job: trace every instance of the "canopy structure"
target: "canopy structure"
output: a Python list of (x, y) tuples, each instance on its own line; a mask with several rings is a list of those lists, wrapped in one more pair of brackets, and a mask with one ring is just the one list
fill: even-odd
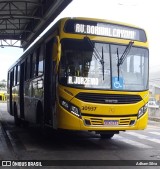
[(72, 0), (6, 0), (2, 1), (0, 1), (0, 46), (2, 47), (6, 46), (21, 47), (25, 50), (49, 24), (67, 7)]

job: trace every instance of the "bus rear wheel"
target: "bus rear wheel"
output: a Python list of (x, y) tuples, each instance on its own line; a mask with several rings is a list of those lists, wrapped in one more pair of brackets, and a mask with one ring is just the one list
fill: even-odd
[(111, 139), (114, 135), (115, 134), (111, 134), (101, 133), (100, 135), (102, 139)]

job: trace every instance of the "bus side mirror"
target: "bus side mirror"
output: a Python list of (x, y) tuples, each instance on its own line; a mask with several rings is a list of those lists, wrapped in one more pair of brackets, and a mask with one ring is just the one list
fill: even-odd
[(53, 47), (53, 56), (52, 54), (53, 58), (53, 61), (57, 62), (56, 63), (56, 71), (57, 73), (58, 69), (61, 53), (61, 45), (59, 36), (56, 36), (54, 40)]

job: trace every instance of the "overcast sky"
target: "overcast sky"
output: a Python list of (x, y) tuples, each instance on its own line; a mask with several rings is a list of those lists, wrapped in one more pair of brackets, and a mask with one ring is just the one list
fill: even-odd
[[(86, 17), (99, 18), (117, 21), (123, 22), (131, 24), (136, 25), (145, 29), (147, 33), (149, 42), (150, 52), (150, 71), (156, 71), (160, 70), (160, 56), (159, 52), (160, 48), (160, 42), (159, 44), (160, 38), (160, 0), (73, 0), (73, 1), (59, 16), (56, 20), (56, 22), (59, 18), (66, 17), (78, 17), (76, 16)], [(12, 48), (6, 47), (4, 48), (0, 48), (0, 58), (2, 59), (0, 63), (0, 80), (5, 79), (6, 79), (7, 75), (7, 71), (8, 69), (16, 59), (20, 57), (23, 51), (22, 49), (18, 48)]]

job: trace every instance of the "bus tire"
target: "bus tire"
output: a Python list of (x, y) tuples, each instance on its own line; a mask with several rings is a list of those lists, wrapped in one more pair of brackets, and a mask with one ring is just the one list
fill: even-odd
[(19, 117), (18, 119), (17, 108), (16, 104), (14, 104), (14, 122), (16, 126), (20, 126), (21, 123), (21, 119)]
[(101, 133), (100, 135), (102, 139), (110, 139), (115, 135), (113, 134), (109, 133), (111, 134)]

